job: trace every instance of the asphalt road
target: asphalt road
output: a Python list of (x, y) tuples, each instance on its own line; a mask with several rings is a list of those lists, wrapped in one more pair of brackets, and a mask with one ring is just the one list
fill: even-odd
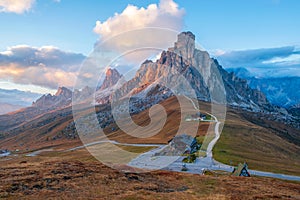
[[(158, 169), (173, 171), (182, 172), (182, 159), (185, 157), (179, 156), (156, 156), (155, 154), (161, 151), (164, 148), (168, 145), (150, 144), (138, 144), (120, 143), (116, 141), (102, 140), (103, 141), (98, 141), (87, 144), (66, 150), (67, 151), (72, 151), (99, 144), (106, 143), (110, 143), (118, 145), (131, 146), (143, 147), (147, 147), (151, 146), (156, 148), (142, 154), (132, 160), (128, 164), (128, 166), (144, 169), (153, 170), (160, 170)], [(203, 170), (219, 170), (223, 171), (232, 172), (234, 167), (219, 162), (213, 159), (213, 149), (220, 137), (219, 127), (220, 123), (216, 117), (209, 113), (207, 113), (213, 117), (215, 122), (216, 122), (214, 132), (215, 130), (215, 137), (208, 145), (206, 153), (206, 157), (201, 157), (196, 159), (195, 163), (186, 163), (187, 170), (186, 173), (198, 174), (202, 174)], [(288, 180), (300, 181), (300, 177), (282, 174), (279, 174), (254, 170), (249, 170), (250, 175), (269, 177)], [(40, 150), (26, 155), (27, 156), (35, 156), (44, 151), (50, 151), (53, 149), (48, 149), (44, 150)], [(195, 109), (199, 110), (198, 109), (190, 98), (186, 97), (193, 103)]]
[[(151, 170), (161, 169), (166, 170), (182, 172), (182, 168), (183, 164), (182, 161), (184, 157), (178, 156), (155, 156), (155, 153), (159, 152), (165, 146), (161, 146), (158, 148), (154, 149), (139, 156), (128, 163), (129, 166)], [(195, 163), (186, 163), (187, 170), (186, 173), (202, 174), (203, 170), (219, 170), (223, 171), (232, 172), (234, 167), (219, 162), (213, 159), (213, 155), (212, 151), (215, 145), (220, 138), (220, 134), (219, 129), (220, 123), (216, 117), (217, 116), (211, 115), (213, 114), (207, 113), (212, 116), (216, 122), (214, 132), (215, 130), (215, 137), (209, 144), (207, 148), (206, 157), (197, 158)], [(270, 177), (275, 178), (287, 180), (300, 181), (300, 177), (296, 176), (266, 172), (254, 170), (249, 170), (249, 174), (256, 176)], [(195, 109), (199, 110), (198, 109), (192, 100), (188, 97), (187, 97), (192, 103)]]

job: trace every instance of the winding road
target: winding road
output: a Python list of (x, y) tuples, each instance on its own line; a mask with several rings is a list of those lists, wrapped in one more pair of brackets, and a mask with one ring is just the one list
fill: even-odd
[(102, 141), (98, 141), (90, 143), (80, 146), (76, 147), (66, 150), (64, 151), (73, 151), (79, 149), (85, 148), (91, 146), (99, 144), (108, 143), (119, 145), (126, 146), (144, 147), (161, 147), (165, 145), (153, 144), (136, 144), (124, 143), (120, 143), (116, 141), (112, 140), (100, 140)]
[[(64, 151), (73, 151), (95, 145), (105, 143), (110, 143), (118, 145), (128, 146), (145, 147), (158, 147), (147, 152), (141, 154), (137, 157), (131, 160), (128, 164), (128, 166), (139, 168), (152, 170), (156, 170), (160, 169), (172, 171), (182, 172), (182, 164), (183, 156), (157, 156), (156, 152), (157, 153), (168, 145), (152, 144), (138, 144), (120, 143), (116, 141), (107, 140), (103, 140), (86, 144), (82, 146), (75, 147)], [(186, 173), (198, 174), (202, 174), (203, 170), (220, 170), (229, 172), (233, 171), (234, 167), (219, 162), (213, 159), (213, 149), (220, 137), (220, 133), (219, 129), (221, 122), (217, 118), (217, 117), (209, 113), (214, 119), (215, 125), (214, 131), (216, 136), (209, 143), (207, 148), (205, 157), (201, 157), (196, 159), (195, 163), (185, 163), (188, 170)], [(249, 170), (251, 175), (275, 178), (287, 180), (300, 181), (300, 176), (294, 176), (254, 170)], [(52, 151), (52, 149), (44, 149), (27, 154), (26, 156), (36, 156), (45, 151)], [(185, 97), (190, 100), (196, 110), (200, 110), (196, 106), (192, 99)]]
[[(213, 115), (209, 113), (206, 113), (212, 116), (217, 123), (216, 122), (215, 129), (215, 137), (209, 144), (207, 150), (207, 155), (208, 159), (212, 161), (213, 164), (210, 169), (217, 170), (222, 170), (232, 172), (233, 168), (233, 166), (230, 166), (219, 162), (213, 159), (213, 155), (212, 152), (213, 148), (220, 137), (220, 134), (219, 129), (220, 123), (216, 117), (216, 116)], [(300, 177), (298, 176), (296, 176), (281, 174), (274, 173), (261, 171), (255, 170), (248, 170), (251, 175), (269, 177), (281, 179), (297, 181), (300, 181)], [(191, 98), (187, 97), (185, 97), (191, 101), (194, 107), (194, 108), (198, 110), (197, 106), (195, 104)]]
[[(203, 170), (219, 170), (223, 171), (232, 172), (234, 167), (219, 162), (213, 159), (213, 149), (220, 137), (220, 133), (219, 129), (221, 122), (217, 118), (217, 117), (209, 113), (206, 113), (213, 117), (215, 122), (216, 122), (214, 131), (215, 133), (215, 137), (208, 145), (206, 153), (206, 157), (201, 157), (196, 159), (195, 163), (185, 163), (188, 170), (187, 173), (202, 174)], [(163, 164), (164, 161), (167, 162), (170, 160), (165, 160), (167, 156), (155, 156), (155, 153), (160, 152), (163, 147), (162, 145), (158, 148), (142, 154), (128, 163), (128, 165), (139, 168), (149, 169), (162, 169), (172, 171), (182, 172), (182, 159), (185, 157), (179, 156), (177, 157), (176, 161), (172, 163), (166, 167)], [(253, 170), (248, 170), (251, 175), (267, 177), (296, 181), (300, 181), (300, 177), (298, 176), (287, 175), (283, 174), (279, 174), (268, 172)], [(185, 97), (190, 100), (196, 110), (199, 110), (193, 101), (193, 100), (188, 97)], [(171, 156), (171, 160), (175, 158)]]

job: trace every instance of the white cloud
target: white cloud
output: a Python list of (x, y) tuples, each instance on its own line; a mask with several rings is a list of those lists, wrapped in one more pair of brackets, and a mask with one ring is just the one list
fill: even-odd
[(65, 71), (61, 69), (56, 69), (44, 67), (28, 67), (24, 68), (21, 66), (11, 64), (13, 65), (4, 66), (0, 66), (0, 80), (8, 80), (11, 82), (19, 84), (30, 84), (44, 87), (54, 89), (60, 86), (72, 87), (76, 78), (77, 74), (76, 72), (71, 72)]
[(35, 0), (0, 0), (0, 12), (13, 12), (19, 14), (23, 13), (30, 10), (35, 2)]
[(128, 5), (121, 14), (117, 13), (112, 17), (103, 22), (97, 20), (94, 32), (100, 35), (104, 40), (110, 37), (118, 34), (123, 32), (135, 29), (147, 27), (159, 27), (172, 29), (176, 30), (180, 30), (183, 24), (183, 20), (184, 10), (179, 8), (177, 4), (172, 0), (162, 0), (158, 5), (154, 4), (150, 4), (147, 8), (139, 7), (132, 5)]
[(272, 77), (295, 76), (300, 76), (300, 56), (299, 47), (295, 46), (286, 46), (284, 47), (273, 48), (257, 49), (245, 50), (224, 52), (218, 55), (215, 55), (220, 63), (225, 68), (245, 68), (249, 71), (255, 76), (260, 77)]
[(39, 67), (40, 66), (44, 66), (52, 68), (60, 68), (64, 69), (68, 71), (73, 71), (78, 69), (78, 67), (85, 58), (85, 56), (81, 54), (70, 52), (63, 51), (55, 47), (51, 46), (33, 47), (26, 45), (18, 45), (16, 46), (9, 47), (4, 51), (0, 53), (0, 64), (1, 66), (9, 64), (17, 64), (24, 67), (33, 66)]
[(19, 45), (17, 46), (9, 47), (6, 51), (0, 52), (0, 81), (4, 80), (19, 84), (28, 84), (40, 86), (55, 89), (60, 86), (72, 87), (77, 75), (77, 71), (85, 57), (85, 55), (68, 52), (63, 51), (55, 47), (49, 46), (39, 47), (32, 47), (25, 45)]
[(261, 63), (266, 64), (275, 64), (288, 66), (291, 65), (296, 65), (300, 63), (300, 54), (294, 54), (290, 55), (286, 57), (275, 57), (269, 60), (264, 61)]
[[(107, 46), (111, 49), (121, 52), (125, 52), (127, 50), (131, 50), (137, 47), (143, 46), (146, 47), (160, 46), (162, 48), (167, 48), (174, 45), (173, 44), (176, 39), (177, 34), (183, 28), (183, 17), (185, 13), (184, 9), (180, 8), (173, 0), (161, 0), (159, 4), (151, 4), (146, 7), (148, 8), (133, 6), (135, 5), (129, 5), (124, 9), (122, 13), (117, 13), (103, 22), (97, 21), (93, 31), (101, 36), (98, 44), (109, 39), (114, 38), (108, 42)], [(129, 56), (132, 57), (140, 57), (139, 61), (144, 59), (140, 58), (149, 56), (146, 52), (140, 53), (136, 56)], [(176, 33), (168, 31), (160, 31), (148, 28), (158, 28), (175, 30)], [(139, 29), (141, 31), (130, 32), (130, 31)], [(120, 33), (124, 33), (120, 37)]]
[(224, 53), (228, 53), (224, 50), (220, 49), (215, 49), (217, 50), (211, 50), (210, 53), (214, 56), (220, 56), (226, 54)]

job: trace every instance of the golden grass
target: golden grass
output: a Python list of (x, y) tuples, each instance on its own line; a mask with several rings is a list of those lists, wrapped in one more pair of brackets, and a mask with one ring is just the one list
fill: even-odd
[(115, 145), (117, 146), (124, 150), (125, 151), (126, 151), (134, 153), (143, 153), (151, 150), (153, 149), (158, 147), (150, 147), (152, 146), (147, 147), (131, 146), (119, 145)]
[(265, 178), (250, 178), (232, 177), (225, 175), (214, 175), (206, 176), (160, 171), (140, 174), (128, 173), (123, 173), (107, 167), (97, 161), (85, 150), (81, 149), (73, 152), (67, 152), (55, 154), (54, 152), (45, 152), (43, 155), (35, 157), (17, 157), (11, 160), (5, 162), (1, 161), (0, 170), (0, 199), (108, 199), (270, 199), (274, 198), (293, 199), (299, 198), (300, 184), (280, 180)]
[(236, 165), (240, 162), (247, 162), (250, 168), (265, 171), (295, 175), (300, 175), (300, 147), (285, 140), (281, 137), (277, 136), (273, 131), (251, 123), (243, 118), (238, 112), (229, 111), (227, 116), (227, 120), (220, 138), (213, 151), (215, 159), (223, 163)]

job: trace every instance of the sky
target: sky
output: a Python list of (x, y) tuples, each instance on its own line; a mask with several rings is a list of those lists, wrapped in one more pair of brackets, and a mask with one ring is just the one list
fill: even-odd
[(244, 67), (261, 76), (271, 75), (278, 76), (300, 76), (300, 11), (300, 1), (296, 0), (196, 0), (147, 0), (117, 0), (113, 1), (95, 0), (18, 0), (0, 0), (0, 88), (7, 89), (17, 89), (39, 93), (54, 92), (58, 86), (72, 87), (73, 82), (78, 76), (77, 72), (82, 62), (93, 50), (95, 43), (126, 30), (155, 26), (173, 29), (177, 31), (190, 30), (196, 35), (197, 42), (213, 56), (218, 58), (224, 68)]

